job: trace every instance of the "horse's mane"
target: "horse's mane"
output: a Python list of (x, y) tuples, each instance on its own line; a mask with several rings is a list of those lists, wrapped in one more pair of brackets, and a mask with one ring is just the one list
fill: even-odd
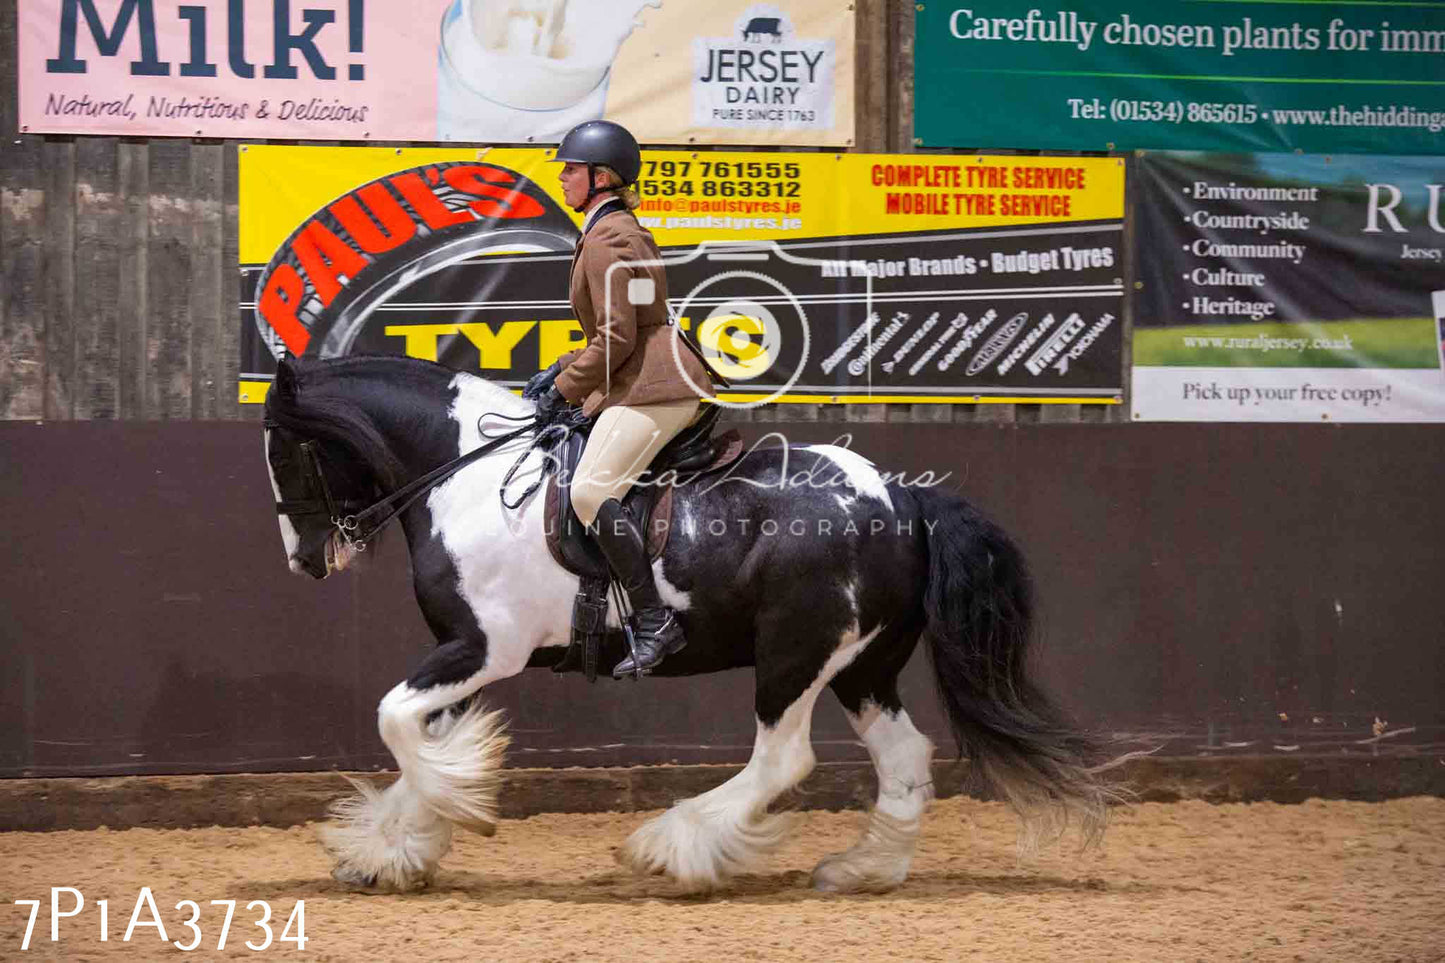
[[(400, 419), (420, 423), (446, 409), (441, 403), (456, 372), (436, 364), (403, 356), (353, 356), (334, 359), (288, 358), (280, 360), (276, 378), (265, 400), (266, 419), (290, 430), (339, 443), (368, 464), (386, 488), (398, 485), (404, 467), (381, 432), (366, 403), (375, 403), (382, 391)], [(429, 395), (430, 404), (411, 403), (407, 395)]]

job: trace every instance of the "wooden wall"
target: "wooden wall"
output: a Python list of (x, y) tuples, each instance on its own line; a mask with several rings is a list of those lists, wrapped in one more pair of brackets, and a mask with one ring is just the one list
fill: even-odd
[(249, 416), (236, 401), (239, 279), (237, 269), (236, 144), (225, 141), (32, 135), (18, 129), (16, 90), (16, 4), (4, 3), (0, 15), (0, 209), (0, 419), (235, 419)]
[[(35, 135), (19, 130), (16, 94), (16, 4), (0, 1), (0, 252), (0, 419), (243, 420), (258, 417), (258, 407), (238, 404), (237, 141)], [(857, 0), (856, 150), (868, 152), (912, 151), (912, 54), (914, 11), (911, 4)], [(1123, 421), (1124, 406), (1032, 405), (878, 405), (784, 405), (730, 414), (734, 419), (763, 421), (1074, 422)]]
[[(911, 479), (931, 470), (965, 483), (968, 498), (1015, 537), (1032, 565), (1037, 587), (1036, 677), (1078, 721), (1131, 747), (1163, 747), (1160, 756), (1228, 759), (1230, 787), (1272, 761), (1329, 756), (1330, 793), (1349, 783), (1390, 792), (1372, 763), (1389, 754), (1421, 756), (1445, 785), (1445, 666), (1445, 594), (1438, 589), (1445, 511), (1438, 494), (1442, 460), (1436, 425), (1180, 424), (1025, 426), (812, 423), (787, 426), (794, 443), (829, 443), (843, 427), (880, 464)], [(211, 422), (0, 422), (0, 506), (8, 564), (0, 564), (0, 777), (346, 769), (394, 766), (376, 728), (377, 702), (426, 655), (434, 641), (413, 599), (409, 557), (402, 537), (386, 537), (356, 570), (318, 582), (287, 570), (255, 425)], [(508, 764), (521, 767), (734, 763), (747, 760), (754, 741), (753, 672), (615, 683), (537, 669), (487, 686), (484, 701), (506, 712), (513, 735)], [(900, 695), (916, 725), (951, 759), (954, 751), (925, 657), (917, 653), (901, 679)], [(819, 761), (867, 760), (836, 699), (824, 694), (810, 725)], [(751, 443), (772, 426), (738, 426)], [(105, 471), (77, 470), (77, 455)], [(1278, 774), (1280, 793), (1300, 791)]]

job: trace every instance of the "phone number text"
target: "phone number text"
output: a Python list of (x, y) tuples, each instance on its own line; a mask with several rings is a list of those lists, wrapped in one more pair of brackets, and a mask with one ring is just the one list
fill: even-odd
[(800, 194), (801, 185), (798, 181), (732, 180), (702, 179), (680, 180), (661, 178), (644, 178), (638, 181), (638, 192), (644, 198), (681, 196), (761, 198), (797, 198)]
[(1117, 122), (1218, 123), (1254, 123), (1262, 117), (1259, 108), (1255, 104), (1136, 100), (1130, 99), (1112, 99), (1108, 105), (1109, 118)]

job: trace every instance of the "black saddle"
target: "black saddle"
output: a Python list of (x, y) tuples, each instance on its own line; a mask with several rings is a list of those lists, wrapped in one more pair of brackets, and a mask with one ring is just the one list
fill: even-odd
[[(549, 452), (549, 471), (545, 499), (545, 535), (549, 551), (558, 564), (580, 577), (579, 590), (574, 602), (571, 640), (563, 659), (552, 667), (555, 672), (581, 671), (589, 681), (596, 681), (599, 654), (609, 635), (606, 625), (607, 591), (614, 578), (596, 541), (575, 514), (567, 490), (558, 481), (574, 477), (591, 428), (591, 424), (573, 426)], [(714, 437), (712, 433), (720, 413), (718, 406), (709, 405), (701, 416), (664, 447), (624, 497), (623, 504), (645, 536), (650, 560), (662, 554), (670, 531), (674, 489), (690, 483), (702, 475), (726, 469), (743, 456), (743, 440), (734, 428)]]
[[(742, 455), (742, 439), (735, 429), (712, 435), (721, 410), (715, 405), (707, 405), (702, 415), (671, 441), (655, 457), (651, 465), (625, 495), (622, 503), (645, 535), (650, 559), (658, 557), (665, 548), (671, 515), (671, 496), (675, 487), (692, 482), (697, 476), (726, 468)], [(556, 562), (579, 577), (610, 578), (609, 566), (591, 534), (576, 515), (566, 491), (558, 483), (559, 478), (570, 480), (574, 475), (590, 432), (591, 424), (569, 431), (550, 453), (551, 472), (546, 491), (545, 528), (548, 547)]]

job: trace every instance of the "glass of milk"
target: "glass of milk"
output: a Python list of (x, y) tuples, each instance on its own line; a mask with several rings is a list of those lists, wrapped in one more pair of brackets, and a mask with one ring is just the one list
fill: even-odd
[(610, 68), (621, 45), (638, 23), (636, 18), (644, 6), (660, 7), (661, 0), (453, 0), (442, 19), (439, 49), (438, 129), (441, 140), (510, 142), (557, 141), (576, 124), (601, 117), (605, 108)]

